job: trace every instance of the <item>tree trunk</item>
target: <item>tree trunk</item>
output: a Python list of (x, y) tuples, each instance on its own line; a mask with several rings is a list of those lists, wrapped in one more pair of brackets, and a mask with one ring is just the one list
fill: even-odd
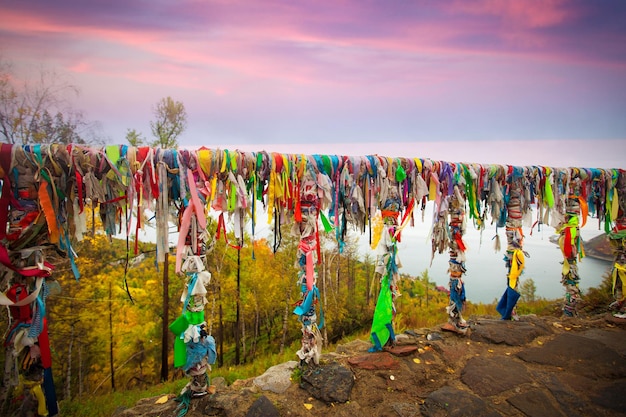
[(83, 390), (84, 389), (83, 382), (83, 375), (82, 371), (83, 371), (82, 350), (82, 343), (79, 343), (78, 348), (79, 363), (78, 370), (78, 374), (79, 390), (78, 392), (79, 398), (82, 398)]
[(429, 296), (428, 292), (429, 288), (429, 279), (428, 275), (426, 275), (425, 279), (426, 289), (425, 287), (426, 302), (426, 306), (428, 309), (429, 301)]
[(245, 318), (244, 318), (240, 320), (241, 322), (241, 337), (242, 355), (242, 359), (245, 364), (247, 352), (246, 343), (246, 327)]
[[(322, 268), (322, 274), (323, 296), (323, 307), (327, 309), (327, 277), (328, 267), (326, 263), (326, 259), (327, 255), (325, 251), (323, 254), (324, 260)], [(323, 336), (322, 347), (328, 347), (328, 341), (327, 326), (323, 326)]]
[(111, 385), (112, 391), (115, 391), (115, 378), (114, 359), (114, 355), (113, 350), (114, 346), (113, 331), (112, 304), (112, 284), (113, 283), (109, 282), (109, 300), (108, 304), (109, 308), (109, 319), (110, 341), (110, 365)]
[(218, 366), (221, 367), (223, 366), (223, 348), (224, 332), (223, 313), (223, 309), (221, 295), (221, 285), (218, 285), (219, 312), (219, 349)]
[(288, 331), (290, 303), (291, 287), (289, 284), (286, 291), (285, 308), (283, 318), (283, 324), (281, 342), (279, 352), (281, 355), (284, 351), (286, 342), (286, 338)]
[(168, 381), (168, 347), (169, 343), (168, 339), (169, 303), (169, 253), (165, 253), (163, 277), (163, 292), (162, 307), (163, 311), (162, 326), (161, 358), (161, 381)]
[(238, 365), (240, 364), (241, 335), (240, 308), (240, 291), (241, 253), (241, 249), (238, 249), (237, 254), (237, 276), (236, 299), (236, 315), (235, 338), (236, 349), (235, 354), (235, 364)]
[(72, 323), (70, 330), (70, 335), (68, 347), (67, 370), (66, 376), (65, 393), (65, 400), (71, 400), (71, 381), (72, 359), (72, 354), (74, 338), (74, 323)]
[[(256, 354), (256, 347), (257, 345), (260, 332), (260, 314), (258, 304), (257, 302), (255, 318), (254, 334), (253, 343), (251, 349), (251, 355), (253, 359)], [(268, 341), (269, 343), (269, 338)]]

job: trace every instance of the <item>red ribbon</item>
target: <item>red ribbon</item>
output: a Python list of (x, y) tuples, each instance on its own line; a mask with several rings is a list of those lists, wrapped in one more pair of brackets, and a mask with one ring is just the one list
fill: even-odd
[(224, 213), (220, 213), (216, 235), (217, 240), (219, 240), (221, 236), (221, 232), (223, 229), (224, 235), (224, 239), (227, 244), (231, 247), (237, 250), (241, 250), (241, 246), (235, 245), (230, 244), (228, 241), (224, 217)]

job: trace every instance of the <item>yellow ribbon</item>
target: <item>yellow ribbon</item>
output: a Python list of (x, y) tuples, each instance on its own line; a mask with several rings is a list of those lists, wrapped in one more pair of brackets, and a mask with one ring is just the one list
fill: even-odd
[(612, 289), (613, 295), (615, 292), (615, 288), (618, 278), (620, 279), (622, 288), (622, 301), (626, 296), (626, 266), (615, 263), (612, 274), (612, 278), (613, 284)]
[(511, 262), (511, 267), (509, 273), (508, 280), (509, 286), (513, 289), (517, 288), (517, 283), (518, 279), (522, 272), (525, 266), (525, 260), (523, 251), (521, 249), (517, 249), (513, 251)]

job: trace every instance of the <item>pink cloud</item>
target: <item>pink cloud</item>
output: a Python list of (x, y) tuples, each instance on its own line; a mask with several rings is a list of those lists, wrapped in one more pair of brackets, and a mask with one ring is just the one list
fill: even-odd
[(573, 8), (571, 2), (564, 0), (530, 0), (520, 1), (498, 0), (480, 0), (468, 2), (461, 0), (457, 0), (445, 6), (444, 7), (451, 13), (458, 13), (460, 12), (473, 15), (483, 16), (487, 15), (501, 17), (504, 22), (508, 26), (512, 25), (517, 27), (536, 28), (541, 28), (548, 27), (560, 24), (570, 20), (577, 15), (575, 8)]

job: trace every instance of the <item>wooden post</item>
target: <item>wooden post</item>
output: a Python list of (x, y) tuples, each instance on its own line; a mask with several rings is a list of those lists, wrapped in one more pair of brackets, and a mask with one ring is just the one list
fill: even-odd
[(162, 307), (163, 311), (162, 326), (161, 359), (161, 381), (168, 381), (168, 372), (169, 368), (168, 363), (168, 351), (169, 341), (168, 335), (169, 329), (168, 325), (169, 317), (169, 253), (166, 251), (164, 260), (163, 283), (163, 296), (162, 300), (163, 302)]

